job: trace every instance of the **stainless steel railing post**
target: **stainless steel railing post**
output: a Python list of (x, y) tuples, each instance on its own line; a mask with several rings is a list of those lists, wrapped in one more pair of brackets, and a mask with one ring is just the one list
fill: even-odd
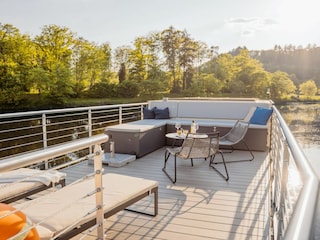
[[(46, 115), (44, 112), (42, 115), (42, 125), (43, 141), (43, 148), (46, 149), (48, 147), (47, 142), (47, 134)], [(50, 168), (48, 166), (48, 160), (47, 160), (43, 163), (45, 163), (45, 169), (46, 169)]]
[(98, 144), (97, 143), (94, 147), (94, 165), (95, 177), (96, 197), (96, 206), (97, 210), (96, 213), (97, 231), (98, 238), (99, 240), (103, 240), (104, 239), (103, 220), (104, 222), (103, 205), (103, 193), (102, 172), (102, 150), (100, 145)]

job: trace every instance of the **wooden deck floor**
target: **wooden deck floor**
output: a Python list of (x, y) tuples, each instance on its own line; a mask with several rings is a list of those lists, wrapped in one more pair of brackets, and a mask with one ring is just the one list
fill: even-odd
[[(177, 164), (178, 168), (177, 175), (177, 183), (173, 184), (161, 170), (163, 165), (164, 153), (164, 148), (119, 168), (105, 166), (105, 172), (117, 173), (155, 180), (159, 182), (159, 214), (155, 217), (151, 217), (126, 211), (118, 213), (105, 221), (106, 239), (225, 239), (268, 239), (269, 223), (268, 224), (269, 164), (267, 152), (254, 152), (255, 158), (252, 162), (231, 163), (227, 165), (230, 177), (228, 183), (212, 169), (208, 165), (208, 161), (202, 160), (194, 160), (194, 167), (190, 166), (190, 161), (179, 160)], [(93, 172), (93, 166), (85, 162), (64, 170), (68, 175), (67, 183), (88, 173)], [(226, 159), (249, 157), (248, 153), (243, 151), (236, 151), (231, 154), (225, 154)], [(137, 203), (134, 207), (141, 208), (152, 206), (152, 198)], [(93, 231), (83, 239), (97, 239)], [(79, 239), (80, 235), (73, 239)], [(222, 168), (222, 164), (217, 165)]]

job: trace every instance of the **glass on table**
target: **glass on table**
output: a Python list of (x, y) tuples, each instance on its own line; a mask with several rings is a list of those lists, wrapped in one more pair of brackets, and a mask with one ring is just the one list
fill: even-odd
[(178, 129), (182, 128), (181, 127), (181, 123), (177, 122), (176, 124), (175, 122), (175, 127), (178, 132)]
[(195, 128), (196, 132), (197, 132), (199, 128), (199, 124), (197, 123), (195, 123)]
[(187, 129), (183, 129), (182, 134), (185, 136), (187, 136), (189, 132)]
[(175, 123), (176, 133), (180, 136), (182, 134), (181, 127), (181, 123), (177, 122)]
[(178, 136), (180, 136), (182, 134), (183, 130), (180, 128), (178, 128), (177, 131)]

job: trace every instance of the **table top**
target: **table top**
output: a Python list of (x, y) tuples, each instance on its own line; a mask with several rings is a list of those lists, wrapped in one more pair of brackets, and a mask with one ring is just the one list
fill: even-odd
[[(165, 135), (167, 138), (176, 139), (184, 139), (186, 138), (186, 134), (182, 134), (178, 135), (175, 131), (174, 133), (168, 133)], [(193, 138), (206, 138), (209, 136), (206, 134), (190, 134), (192, 133), (188, 134), (188, 137)]]

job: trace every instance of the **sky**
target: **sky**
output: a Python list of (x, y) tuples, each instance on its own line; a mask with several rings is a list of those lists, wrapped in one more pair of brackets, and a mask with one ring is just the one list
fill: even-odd
[(153, 32), (160, 32), (172, 26), (178, 30), (186, 30), (192, 39), (206, 43), (209, 47), (214, 46), (219, 46), (219, 53), (227, 52), (238, 47), (246, 47), (250, 50), (264, 50), (273, 49), (275, 45), (292, 45), (305, 47), (309, 44), (320, 45), (320, 20), (317, 0), (188, 0), (0, 0), (0, 24), (10, 24), (19, 29), (21, 33), (29, 35), (33, 37), (41, 33), (42, 28), (46, 25), (54, 24), (63, 27), (67, 27), (79, 37), (98, 44), (109, 43), (112, 48), (131, 45), (137, 37), (147, 36)]

